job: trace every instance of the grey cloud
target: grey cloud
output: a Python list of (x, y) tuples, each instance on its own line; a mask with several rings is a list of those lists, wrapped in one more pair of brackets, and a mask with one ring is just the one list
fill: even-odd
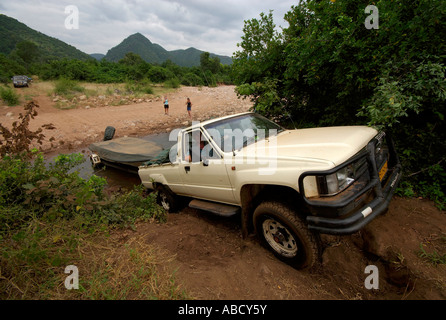
[[(152, 0), (148, 1), (138, 0), (98, 0), (94, 1), (80, 0), (48, 0), (44, 1), (30, 0), (3, 2), (0, 7), (4, 13), (23, 22), (29, 26), (48, 35), (56, 37), (70, 44), (87, 53), (99, 52), (104, 53), (130, 35), (137, 32), (142, 33), (152, 41), (161, 45), (169, 50), (178, 49), (184, 49), (192, 46), (199, 49), (220, 54), (231, 55), (237, 50), (236, 44), (241, 41), (242, 31), (244, 20), (258, 18), (260, 13), (273, 9), (277, 25), (282, 24), (284, 15), (296, 1), (285, 0), (281, 1), (227, 0), (216, 1), (202, 0)], [(63, 26), (65, 16), (64, 7), (68, 5), (77, 5), (80, 14), (79, 30), (66, 30)]]

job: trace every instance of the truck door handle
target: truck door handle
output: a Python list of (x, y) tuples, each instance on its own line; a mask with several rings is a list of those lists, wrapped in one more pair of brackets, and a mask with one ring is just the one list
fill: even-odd
[(184, 168), (186, 173), (188, 173), (190, 170), (190, 166), (185, 166)]

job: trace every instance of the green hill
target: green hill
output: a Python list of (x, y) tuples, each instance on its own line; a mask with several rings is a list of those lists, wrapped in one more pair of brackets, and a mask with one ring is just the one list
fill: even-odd
[(24, 41), (28, 41), (34, 43), (38, 48), (40, 57), (44, 60), (53, 59), (66, 58), (86, 60), (91, 58), (89, 55), (62, 41), (39, 32), (32, 29), (15, 19), (2, 14), (0, 14), (0, 53), (7, 55), (11, 53), (15, 49), (17, 44)]
[[(167, 60), (171, 60), (174, 63), (180, 66), (191, 67), (200, 65), (200, 55), (204, 52), (194, 48), (189, 48), (185, 50), (180, 50), (168, 51), (159, 45), (152, 42), (140, 33), (136, 33), (126, 38), (118, 45), (108, 51), (105, 57), (107, 60), (116, 62), (122, 59), (127, 53), (132, 52), (139, 55), (144, 60), (149, 63), (160, 64)], [(227, 65), (232, 63), (232, 59), (229, 57), (210, 54), (211, 57), (219, 57), (221, 63)]]
[[(171, 60), (175, 63), (181, 66), (196, 66), (200, 65), (200, 55), (205, 52), (192, 47), (184, 50), (178, 50), (170, 51)], [(228, 65), (232, 64), (232, 59), (227, 56), (218, 55), (210, 53), (210, 58), (218, 57), (223, 65)]]
[[(94, 58), (99, 60), (104, 57), (102, 54), (95, 54), (89, 55), (62, 41), (32, 29), (15, 19), (2, 14), (0, 14), (0, 53), (8, 55), (16, 50), (17, 44), (25, 42), (23, 41), (34, 43), (37, 47), (40, 59), (44, 61), (54, 59), (64, 58), (85, 60)], [(116, 62), (122, 59), (127, 53), (132, 52), (138, 55), (147, 62), (155, 64), (160, 64), (168, 60), (180, 66), (191, 67), (200, 65), (200, 55), (204, 52), (194, 48), (189, 48), (185, 50), (180, 50), (168, 51), (159, 45), (153, 43), (140, 33), (135, 33), (124, 40), (118, 45), (109, 50), (105, 56), (106, 60)], [(222, 64), (227, 65), (231, 64), (232, 60), (230, 57), (217, 55), (210, 53), (210, 57), (217, 56)]]
[(161, 63), (168, 59), (168, 52), (160, 46), (156, 44), (154, 44), (140, 33), (136, 33), (123, 40), (120, 44), (114, 47), (107, 52), (105, 58), (110, 61), (116, 62), (122, 59), (128, 52), (132, 52), (139, 55), (141, 58), (147, 62), (154, 63)]

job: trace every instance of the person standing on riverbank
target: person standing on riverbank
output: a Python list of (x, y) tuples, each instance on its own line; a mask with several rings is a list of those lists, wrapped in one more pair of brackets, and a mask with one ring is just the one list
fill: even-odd
[(189, 97), (188, 99), (187, 97), (186, 107), (187, 105), (187, 111), (190, 119), (192, 119), (191, 112), (192, 104)]
[(169, 105), (168, 100), (166, 95), (164, 98), (164, 107), (165, 115), (168, 115)]

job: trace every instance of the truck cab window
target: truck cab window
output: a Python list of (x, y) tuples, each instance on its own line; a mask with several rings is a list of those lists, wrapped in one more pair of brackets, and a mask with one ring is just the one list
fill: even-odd
[(205, 158), (208, 159), (212, 159), (219, 158), (218, 154), (214, 150), (209, 142), (200, 130), (194, 130), (188, 132), (184, 134), (183, 149), (183, 160), (189, 162), (195, 163), (200, 162)]

